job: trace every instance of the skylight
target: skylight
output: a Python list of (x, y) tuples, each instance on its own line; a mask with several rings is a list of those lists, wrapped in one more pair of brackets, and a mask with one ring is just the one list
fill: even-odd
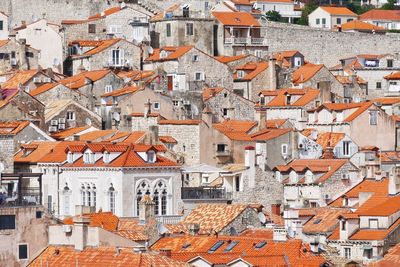
[(232, 250), (239, 242), (240, 241), (232, 241), (224, 250), (224, 252), (228, 252)]
[(320, 223), (322, 219), (318, 219), (314, 221), (313, 224), (319, 224)]
[(256, 249), (260, 249), (266, 245), (268, 243), (265, 241), (261, 241), (263, 242), (260, 242), (257, 244), (255, 246)]
[(208, 253), (212, 253), (214, 252), (224, 244), (224, 241), (219, 241), (213, 245), (209, 250)]
[(184, 245), (183, 243), (182, 249), (185, 249), (191, 246), (191, 244), (189, 243), (185, 243)]

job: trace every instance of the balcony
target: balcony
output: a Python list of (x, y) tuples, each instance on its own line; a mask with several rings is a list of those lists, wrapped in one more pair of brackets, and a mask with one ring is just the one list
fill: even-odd
[[(2, 173), (1, 176), (0, 187), (5, 193), (0, 193), (0, 206), (33, 206), (42, 204), (42, 189), (41, 191), (42, 184), (41, 179), (42, 173), (24, 173), (10, 174)], [(35, 186), (23, 187), (22, 184), (26, 184), (37, 185)], [(26, 183), (28, 179), (30, 182)]]
[(157, 216), (154, 218), (158, 221), (157, 222), (165, 224), (177, 224), (181, 222), (183, 218), (181, 215), (165, 215), (161, 216)]
[(216, 152), (216, 156), (219, 157), (230, 157), (231, 155), (230, 151), (228, 150), (217, 150)]
[(265, 45), (265, 38), (259, 37), (253, 37), (255, 38), (247, 37), (228, 37), (227, 39), (226, 37), (224, 42), (225, 44), (244, 45)]
[(182, 187), (181, 190), (181, 196), (182, 200), (228, 200), (232, 199), (232, 196), (231, 192), (226, 192), (226, 188), (204, 187)]

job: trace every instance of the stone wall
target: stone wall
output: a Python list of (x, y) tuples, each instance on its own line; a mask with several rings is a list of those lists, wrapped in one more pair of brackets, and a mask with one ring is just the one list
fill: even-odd
[[(12, 135), (0, 135), (0, 172), (13, 173), (14, 169), (13, 161), (14, 149), (14, 140)], [(5, 169), (2, 171), (3, 167)]]
[(305, 60), (317, 63), (322, 63), (330, 67), (338, 64), (339, 59), (360, 54), (382, 54), (400, 52), (400, 35), (396, 34), (389, 35), (374, 35), (365, 33), (339, 32), (334, 32), (329, 30), (319, 29), (309, 27), (290, 24), (272, 22), (268, 22), (263, 30), (266, 32), (267, 44), (270, 52), (289, 50), (299, 50), (305, 56)]
[(252, 208), (248, 207), (237, 217), (220, 231), (219, 234), (224, 235), (232, 235), (231, 232), (233, 229), (238, 233), (239, 233), (245, 230), (250, 226), (254, 227), (255, 228), (261, 228), (261, 224), (258, 215), (257, 211), (256, 211)]

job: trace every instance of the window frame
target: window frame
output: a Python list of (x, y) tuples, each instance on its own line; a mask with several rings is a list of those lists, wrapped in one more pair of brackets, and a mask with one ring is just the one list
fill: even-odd
[(185, 30), (186, 36), (193, 36), (194, 34), (194, 24), (192, 23), (186, 23), (186, 32)]
[(171, 23), (166, 23), (166, 37), (171, 37), (171, 31), (172, 33), (171, 28)]
[(0, 231), (3, 230), (15, 230), (16, 228), (16, 216), (13, 214), (1, 214), (0, 217), (5, 216), (9, 216), (13, 217), (14, 221), (13, 219), (13, 228), (8, 228), (0, 227)]
[(288, 144), (281, 144), (281, 153), (283, 156), (287, 156), (288, 154)]
[(90, 23), (92, 24), (88, 24), (88, 33), (91, 34), (96, 34), (96, 24)]
[[(17, 244), (18, 246), (18, 261), (30, 260), (29, 259), (29, 244), (27, 243), (19, 243)], [(26, 246), (26, 258), (20, 258), (20, 247), (22, 246)]]

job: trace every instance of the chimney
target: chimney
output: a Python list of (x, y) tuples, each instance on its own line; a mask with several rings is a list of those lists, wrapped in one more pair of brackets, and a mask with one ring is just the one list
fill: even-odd
[(276, 61), (275, 57), (271, 56), (269, 59), (268, 71), (269, 85), (269, 90), (271, 90), (272, 91), (277, 89), (277, 80), (276, 65)]
[(151, 125), (150, 127), (149, 125), (150, 139), (150, 144), (153, 145), (157, 144), (157, 143), (159, 140), (159, 132), (158, 125)]
[(151, 115), (151, 102), (149, 98), (146, 103), (144, 105), (144, 116), (146, 119), (149, 115), (150, 113)]
[(246, 171), (248, 177), (247, 178), (249, 182), (249, 188), (254, 188), (255, 186), (255, 163), (256, 157), (255, 148), (252, 146), (246, 146), (245, 149), (245, 167), (249, 168), (248, 169), (247, 173)]
[(190, 235), (193, 235), (194, 236), (198, 234), (200, 229), (200, 225), (197, 223), (191, 223), (188, 228)]
[(85, 248), (87, 244), (88, 234), (88, 226), (90, 222), (90, 219), (86, 217), (74, 217), (73, 222), (74, 223), (73, 238), (75, 249), (76, 250), (81, 251)]
[(396, 168), (393, 168), (390, 172), (389, 176), (388, 187), (388, 191), (389, 195), (396, 195), (399, 191), (399, 176), (397, 175)]
[(318, 88), (320, 91), (320, 95), (322, 105), (324, 103), (331, 102), (331, 86), (329, 81), (318, 82)]
[(381, 170), (377, 170), (375, 173), (375, 180), (377, 181), (381, 181), (383, 177), (382, 175), (382, 171)]
[(255, 111), (255, 120), (257, 121), (258, 125), (258, 130), (262, 130), (266, 128), (267, 111), (265, 107), (257, 107)]
[(208, 105), (203, 109), (202, 114), (202, 120), (210, 127), (212, 126), (213, 118), (212, 119), (213, 115), (212, 112), (208, 106)]
[(171, 249), (167, 248), (164, 248), (159, 250), (161, 256), (162, 255), (167, 257), (171, 257)]
[(140, 225), (144, 225), (149, 222), (150, 219), (153, 218), (154, 214), (154, 208), (155, 204), (152, 199), (149, 195), (145, 195), (142, 199), (139, 204), (139, 223)]
[(274, 204), (271, 204), (271, 210), (272, 214), (280, 216), (281, 214), (281, 204), (277, 204), (278, 203)]

